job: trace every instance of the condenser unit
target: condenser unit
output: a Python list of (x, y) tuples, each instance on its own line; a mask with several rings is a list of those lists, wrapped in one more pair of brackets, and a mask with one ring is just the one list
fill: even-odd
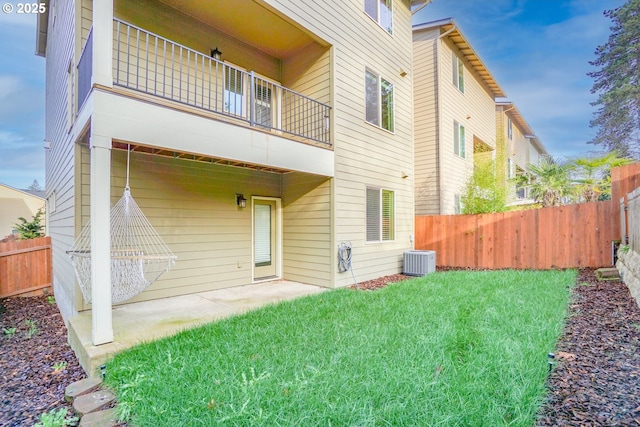
[(404, 259), (403, 274), (413, 276), (423, 276), (429, 273), (435, 272), (436, 266), (435, 251), (411, 250), (404, 252)]

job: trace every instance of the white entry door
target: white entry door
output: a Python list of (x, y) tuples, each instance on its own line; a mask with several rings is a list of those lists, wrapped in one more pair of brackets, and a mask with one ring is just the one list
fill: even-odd
[(277, 205), (276, 200), (264, 199), (254, 199), (253, 204), (253, 240), (254, 274), (254, 280), (259, 280), (277, 277), (279, 260), (277, 247), (278, 235), (278, 230)]

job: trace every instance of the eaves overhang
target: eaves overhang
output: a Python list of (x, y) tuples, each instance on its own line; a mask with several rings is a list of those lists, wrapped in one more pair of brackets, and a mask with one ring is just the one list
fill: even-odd
[(42, 0), (42, 2), (45, 6), (43, 13), (37, 13), (36, 37), (36, 41), (35, 54), (38, 56), (46, 57), (46, 49), (48, 33), (48, 27), (50, 0)]
[(413, 25), (413, 33), (417, 32), (439, 28), (442, 35), (446, 34), (446, 36), (459, 50), (468, 64), (470, 64), (473, 69), (492, 94), (494, 98), (501, 98), (506, 97), (506, 93), (500, 86), (488, 69), (480, 57), (463, 34), (452, 18), (446, 18), (438, 20), (420, 24)]
[(540, 154), (549, 154), (539, 138), (535, 134), (535, 133), (513, 102), (507, 101), (496, 102), (496, 107), (502, 107), (503, 111), (518, 128), (523, 135), (527, 138)]

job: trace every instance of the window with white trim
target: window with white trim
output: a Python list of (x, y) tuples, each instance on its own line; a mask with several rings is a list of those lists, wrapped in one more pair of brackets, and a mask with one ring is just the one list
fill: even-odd
[(392, 0), (364, 0), (364, 9), (366, 13), (384, 29), (391, 34), (392, 30), (393, 13), (392, 10)]
[(365, 69), (365, 88), (366, 110), (366, 121), (391, 132), (394, 132), (394, 85), (373, 71)]
[(460, 194), (454, 194), (454, 214), (462, 214), (463, 210), (463, 205), (462, 198)]
[(512, 158), (508, 158), (507, 161), (507, 171), (508, 175), (507, 177), (508, 179), (512, 179), (515, 178), (515, 164)]
[(462, 158), (466, 158), (466, 148), (465, 131), (465, 127), (458, 122), (454, 120), (454, 153)]
[(373, 242), (390, 241), (395, 239), (395, 196), (393, 191), (385, 189), (373, 187), (366, 187), (366, 242)]
[(453, 85), (457, 87), (464, 94), (464, 64), (461, 58), (458, 57), (455, 52), (452, 51), (452, 60), (453, 82), (452, 80)]
[(243, 86), (243, 72), (238, 69), (227, 66), (225, 67), (224, 88), (224, 111), (231, 114), (241, 116), (243, 115), (244, 97)]
[(511, 140), (513, 139), (513, 135), (512, 122), (510, 118), (507, 118), (507, 119), (508, 139)]

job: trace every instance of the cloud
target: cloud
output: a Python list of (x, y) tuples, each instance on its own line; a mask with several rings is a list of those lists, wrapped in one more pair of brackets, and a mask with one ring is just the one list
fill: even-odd
[(44, 151), (42, 141), (29, 139), (14, 132), (0, 131), (0, 182), (18, 188), (25, 188), (29, 186), (34, 179), (38, 179), (40, 184), (44, 186)]

